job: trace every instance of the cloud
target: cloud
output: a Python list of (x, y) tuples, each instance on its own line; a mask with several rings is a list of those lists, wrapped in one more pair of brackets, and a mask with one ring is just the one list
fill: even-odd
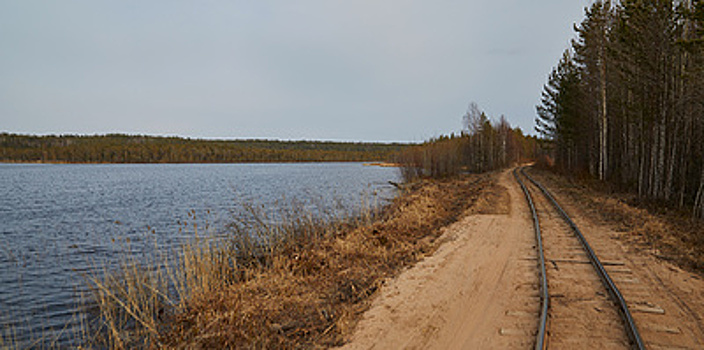
[(476, 101), (493, 115), (506, 114), (513, 123), (532, 130), (533, 109), (545, 77), (571, 37), (571, 24), (581, 16), (581, 4), (556, 0), (537, 2), (505, 1), (304, 1), (294, 2), (272, 1), (130, 1), (107, 3), (84, 0), (60, 2), (3, 2), (0, 6), (0, 46), (13, 48), (0, 54), (0, 124), (16, 132), (108, 132), (124, 130), (148, 133), (173, 133), (197, 137), (248, 137), (341, 139), (354, 140), (417, 140), (458, 130), (467, 102)]

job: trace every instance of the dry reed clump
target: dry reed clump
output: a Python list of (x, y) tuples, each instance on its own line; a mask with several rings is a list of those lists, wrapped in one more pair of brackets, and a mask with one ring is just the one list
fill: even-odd
[(381, 212), (367, 211), (355, 217), (335, 217), (292, 210), (288, 213), (268, 214), (260, 207), (248, 207), (251, 216), (233, 224), (233, 236), (216, 244), (201, 239), (187, 244), (172, 267), (149, 271), (147, 280), (133, 278), (146, 275), (132, 268), (127, 275), (95, 281), (98, 300), (106, 300), (97, 318), (102, 328), (101, 339), (93, 338), (94, 343), (114, 347), (225, 348), (320, 348), (342, 344), (351, 333), (360, 315), (368, 306), (370, 298), (385, 280), (434, 250), (434, 240), (441, 234), (439, 228), (454, 221), (472, 205), (484, 186), (493, 181), (486, 175), (452, 180), (422, 182), (412, 185)]
[(79, 331), (83, 339), (83, 345), (87, 348), (109, 348), (113, 349), (132, 348), (143, 348), (153, 345), (159, 345), (160, 323), (172, 302), (169, 293), (170, 280), (166, 268), (161, 268), (155, 263), (141, 263), (130, 257), (123, 260), (119, 269), (112, 271), (105, 269), (99, 274), (84, 275), (90, 287), (89, 294), (83, 297), (86, 311), (90, 315)]
[[(105, 268), (84, 276), (90, 290), (81, 298), (88, 317), (82, 318), (82, 325), (78, 331), (83, 348), (140, 348), (161, 347), (165, 345), (162, 339), (164, 332), (169, 328), (168, 320), (183, 307), (183, 300), (192, 293), (204, 293), (224, 286), (228, 281), (229, 270), (225, 267), (230, 263), (228, 252), (229, 246), (216, 244), (212, 239), (205, 239), (200, 236), (199, 227), (196, 223), (189, 227), (185, 222), (183, 228), (191, 229), (195, 236), (190, 242), (181, 246), (175, 254), (157, 253), (149, 259), (134, 255), (129, 246), (123, 246), (123, 257), (118, 267), (114, 269)], [(197, 222), (194, 211), (188, 214), (192, 222)], [(154, 251), (161, 252), (160, 248), (155, 242)], [(203, 227), (207, 232), (209, 228), (207, 221)], [(174, 256), (173, 261), (168, 260), (170, 256)]]
[(350, 333), (358, 317), (367, 306), (366, 302), (383, 283), (383, 279), (391, 276), (431, 251), (434, 239), (439, 235), (438, 228), (453, 221), (471, 205), (480, 188), (488, 179), (481, 176), (471, 187), (469, 179), (458, 181), (429, 182), (416, 186), (396, 201), (374, 220), (356, 224), (347, 223), (333, 228), (318, 228), (317, 232), (326, 233), (291, 236), (265, 257), (260, 257), (258, 263), (245, 266), (238, 274), (246, 276), (215, 292), (193, 294), (182, 312), (173, 319), (173, 327), (165, 336), (169, 346), (202, 348), (219, 347), (258, 348), (316, 348), (340, 345)]
[(560, 192), (567, 194), (570, 198), (583, 205), (589, 215), (612, 225), (616, 230), (625, 233), (622, 237), (643, 249), (655, 250), (656, 255), (661, 258), (674, 261), (682, 267), (701, 274), (704, 269), (704, 226), (700, 220), (693, 219), (686, 214), (639, 202), (633, 194), (617, 193), (603, 183), (585, 179), (574, 179), (558, 176), (548, 172), (532, 170), (535, 174), (558, 186)]

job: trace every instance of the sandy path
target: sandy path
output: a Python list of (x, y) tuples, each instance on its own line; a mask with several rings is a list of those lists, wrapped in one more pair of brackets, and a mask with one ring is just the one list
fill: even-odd
[(504, 210), (495, 210), (503, 206), (488, 202), (480, 212), (504, 212), (491, 214), (474, 214), (447, 228), (442, 238), (443, 243), (433, 256), (429, 257), (387, 284), (359, 324), (351, 340), (343, 349), (421, 349), (500, 348), (529, 348), (533, 342), (538, 316), (537, 274), (532, 226), (522, 193), (508, 171), (502, 174), (499, 182), (505, 189)]

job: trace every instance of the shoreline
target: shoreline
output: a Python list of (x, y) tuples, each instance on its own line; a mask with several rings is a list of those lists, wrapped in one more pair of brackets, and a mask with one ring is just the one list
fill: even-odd
[(372, 166), (379, 167), (396, 168), (400, 168), (404, 166), (398, 163), (388, 162), (367, 162), (362, 164), (364, 165), (362, 166)]
[[(197, 210), (199, 238), (210, 235), (209, 226), (217, 235), (230, 229), (226, 226), (233, 221), (232, 211), (251, 206), (266, 205), (265, 214), (283, 212), (288, 202), (294, 200), (303, 204), (300, 218), (305, 220), (312, 211), (328, 216), (354, 214), (359, 208), (386, 204), (397, 192), (386, 184), (386, 180), (399, 178), (394, 170), (363, 168), (360, 163), (310, 163), (306, 164), (218, 165), (1, 165), (4, 181), (5, 206), (12, 209), (30, 207), (35, 204), (48, 209), (39, 213), (10, 212), (5, 223), (10, 234), (5, 236), (6, 250), (0, 254), (10, 256), (0, 267), (9, 290), (18, 290), (16, 301), (5, 317), (20, 324), (22, 314), (34, 307), (33, 298), (38, 306), (75, 300), (64, 284), (48, 284), (45, 277), (33, 280), (34, 276), (54, 276), (66, 274), (66, 284), (75, 282), (82, 285), (85, 280), (80, 276), (85, 271), (102, 270), (103, 261), (112, 268), (121, 262), (123, 249), (127, 256), (143, 257), (135, 252), (167, 251), (194, 236), (193, 225), (183, 229), (177, 223), (196, 222), (190, 215), (192, 209)], [(22, 330), (16, 339), (21, 342), (24, 337), (50, 337), (61, 332), (64, 326), (42, 325), (46, 312), (39, 311), (28, 316), (30, 333)], [(55, 287), (67, 292), (43, 296), (40, 291)], [(27, 220), (37, 220), (37, 226), (30, 228), (23, 224)], [(30, 262), (39, 255), (48, 266)], [(44, 237), (54, 237), (49, 245), (40, 244)], [(89, 266), (93, 257), (101, 262), (99, 267)], [(26, 265), (13, 263), (17, 261), (13, 255), (30, 263)], [(62, 315), (68, 315), (69, 306), (61, 306)], [(34, 198), (50, 198), (48, 203), (31, 200)], [(21, 283), (38, 287), (17, 289)], [(66, 326), (65, 334), (72, 333), (75, 326)], [(161, 253), (153, 254), (146, 253), (145, 257), (159, 257)], [(71, 270), (61, 268), (67, 260)]]
[[(276, 243), (269, 248), (255, 244), (240, 233), (233, 236), (234, 251), (224, 246), (203, 245), (202, 241), (192, 241), (184, 247), (184, 255), (177, 268), (166, 275), (157, 270), (156, 277), (126, 266), (116, 275), (94, 280), (98, 305), (102, 305), (101, 318), (120, 318), (111, 323), (118, 326), (101, 331), (107, 346), (121, 344), (128, 347), (135, 342), (147, 341), (157, 346), (172, 347), (192, 346), (201, 347), (242, 347), (309, 348), (332, 347), (344, 344), (381, 286), (388, 280), (435, 251), (444, 227), (461, 218), (474, 203), (485, 186), (493, 181), (489, 175), (473, 175), (450, 180), (423, 181), (410, 186), (379, 213), (365, 212), (358, 217), (338, 218), (328, 221), (312, 218), (302, 210), (289, 211), (273, 226), (266, 224), (266, 212), (251, 212), (261, 225), (250, 233)], [(178, 303), (153, 305), (148, 303), (162, 299), (168, 286), (155, 289), (131, 288), (137, 294), (120, 295), (111, 281), (145, 281), (178, 281), (188, 292)], [(164, 308), (164, 316), (150, 312)], [(141, 322), (134, 328), (134, 314)], [(213, 258), (227, 255), (225, 260)], [(132, 306), (134, 302), (148, 304)]]

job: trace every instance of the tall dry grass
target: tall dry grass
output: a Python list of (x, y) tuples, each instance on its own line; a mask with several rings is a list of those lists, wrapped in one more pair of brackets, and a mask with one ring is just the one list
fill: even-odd
[(13, 340), (16, 339), (16, 335), (14, 331), (14, 328), (10, 327), (8, 327), (1, 330), (0, 331), (0, 349), (12, 349), (17, 348), (16, 344), (17, 343)]
[(490, 180), (485, 176), (475, 176), (449, 181), (427, 181), (415, 184), (382, 210), (373, 210), (371, 205), (355, 215), (343, 215), (307, 210), (305, 205), (294, 203), (280, 210), (254, 205), (245, 205), (235, 217), (226, 238), (212, 239), (195, 224), (185, 225), (193, 234), (193, 239), (182, 245), (177, 252), (146, 263), (128, 259), (117, 269), (89, 277), (93, 314), (83, 331), (86, 347), (131, 348), (319, 348), (343, 344), (371, 297), (384, 281), (432, 251), (441, 227), (453, 221), (467, 209)]
[(10, 319), (11, 321), (7, 323), (0, 324), (0, 349), (34, 349), (38, 350), (47, 349), (62, 349), (71, 347), (75, 347), (84, 342), (81, 335), (73, 331), (75, 325), (81, 323), (81, 317), (79, 313), (74, 313), (70, 320), (59, 326), (51, 325), (41, 321), (39, 323), (31, 321), (27, 314), (15, 309), (10, 308), (10, 310), (4, 309), (0, 311), (4, 313), (5, 319)]
[[(379, 213), (377, 205), (371, 200), (362, 200), (358, 211), (322, 210), (309, 209), (320, 205), (293, 200), (281, 202), (273, 208), (251, 203), (242, 203), (234, 214), (225, 239), (214, 235), (206, 221), (201, 227), (195, 211), (189, 212), (189, 220), (184, 223), (180, 231), (188, 231), (193, 237), (174, 251), (156, 255), (150, 260), (130, 254), (125, 254), (118, 268), (110, 270), (106, 268), (85, 276), (90, 288), (87, 305), (91, 316), (81, 332), (87, 347), (129, 348), (160, 347), (165, 345), (164, 334), (170, 330), (175, 315), (183, 313), (188, 307), (187, 302), (196, 296), (211, 295), (231, 286), (255, 278), (259, 271), (277, 268), (277, 257), (296, 251), (308, 249), (317, 242), (343, 230), (371, 223)], [(154, 246), (154, 252), (162, 251), (162, 247)]]

